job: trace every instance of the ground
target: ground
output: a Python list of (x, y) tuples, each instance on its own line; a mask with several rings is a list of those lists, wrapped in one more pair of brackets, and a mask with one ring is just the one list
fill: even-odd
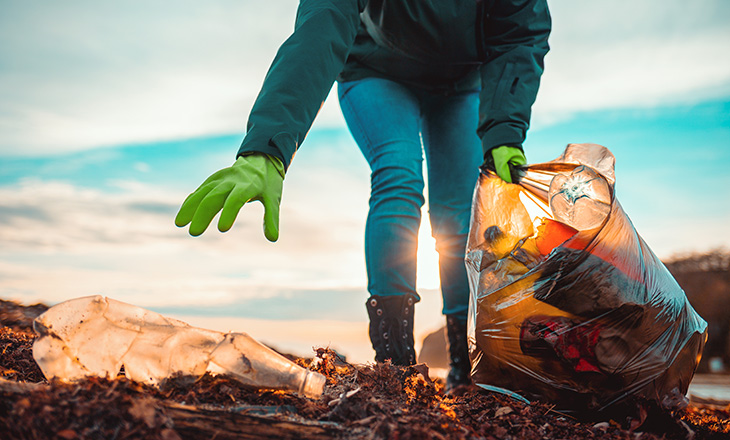
[(253, 390), (228, 377), (207, 375), (199, 379), (180, 377), (171, 379), (159, 389), (132, 382), (122, 377), (113, 380), (92, 378), (73, 384), (46, 381), (32, 357), (32, 319), (46, 308), (41, 305), (26, 307), (0, 300), (0, 378), (0, 428), (0, 439), (60, 438), (118, 439), (293, 438), (391, 439), (717, 439), (730, 439), (730, 407), (693, 404), (681, 411), (668, 412), (653, 408), (645, 422), (633, 431), (628, 430), (631, 421), (619, 416), (609, 420), (591, 419), (577, 420), (556, 410), (547, 402), (521, 403), (499, 394), (467, 389), (459, 396), (444, 396), (442, 382), (429, 380), (426, 366), (398, 367), (387, 364), (350, 365), (340, 360), (334, 352), (323, 348), (317, 350), (312, 359), (294, 359), (301, 365), (324, 374), (328, 378), (324, 396), (315, 400), (292, 393), (270, 390)]

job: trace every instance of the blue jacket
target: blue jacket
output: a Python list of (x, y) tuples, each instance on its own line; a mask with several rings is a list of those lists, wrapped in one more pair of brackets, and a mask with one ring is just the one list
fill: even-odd
[(238, 153), (262, 152), (278, 157), (287, 169), (335, 80), (348, 81), (373, 76), (386, 78), (444, 93), (470, 89), (481, 89), (478, 133), (482, 141), (484, 154), (496, 146), (506, 145), (522, 147), (529, 124), (531, 107), (536, 98), (551, 26), (546, 0), (301, 0), (294, 32), (281, 46), (270, 68), (249, 117), (246, 135)]

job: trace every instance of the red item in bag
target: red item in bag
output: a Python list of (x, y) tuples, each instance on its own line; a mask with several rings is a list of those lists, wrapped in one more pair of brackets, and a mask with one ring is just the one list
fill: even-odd
[(570, 226), (552, 219), (545, 218), (542, 224), (538, 226), (537, 235), (535, 239), (536, 245), (541, 255), (548, 255), (555, 248), (574, 236), (578, 231)]

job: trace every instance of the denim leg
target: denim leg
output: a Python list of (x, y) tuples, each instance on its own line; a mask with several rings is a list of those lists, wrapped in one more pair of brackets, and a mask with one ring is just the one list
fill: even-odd
[(429, 189), (429, 216), (439, 258), (439, 269), (443, 301), (443, 314), (457, 316), (461, 321), (466, 319), (469, 301), (469, 288), (464, 259), (469, 226), (472, 198), (479, 172), (478, 167), (483, 163), (481, 142), (476, 132), (478, 121), (478, 90), (447, 96), (432, 95), (425, 101), (424, 112), (423, 142), (427, 162)]
[(369, 78), (337, 85), (342, 111), (349, 128), (371, 169), (371, 192), (365, 234), (365, 255), (368, 280), (368, 290), (371, 295), (385, 296), (411, 294), (420, 299), (416, 292), (416, 262), (418, 230), (420, 225), (424, 183), (422, 169), (423, 157), (420, 136), (421, 114), (419, 100), (407, 87), (386, 79)]

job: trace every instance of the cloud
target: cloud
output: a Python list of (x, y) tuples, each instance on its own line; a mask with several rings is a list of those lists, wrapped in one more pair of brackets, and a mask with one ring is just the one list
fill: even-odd
[[(57, 300), (84, 294), (132, 295), (141, 304), (153, 303), (187, 305), (238, 297), (249, 290), (258, 297), (267, 296), (260, 286), (307, 289), (331, 286), (365, 286), (362, 252), (362, 231), (367, 201), (361, 200), (359, 209), (354, 209), (355, 201), (344, 201), (336, 207), (324, 199), (328, 194), (310, 191), (308, 196), (294, 197), (282, 207), (281, 238), (275, 245), (263, 238), (261, 223), (264, 211), (259, 203), (245, 205), (233, 229), (225, 234), (218, 233), (214, 225), (201, 237), (191, 238), (185, 230), (173, 226), (173, 218), (185, 193), (177, 193), (152, 185), (136, 182), (121, 183), (117, 192), (80, 187), (67, 182), (26, 179), (17, 184), (0, 187), (0, 262), (3, 282), (0, 286), (0, 296)], [(294, 178), (292, 183), (305, 188), (306, 183)], [(344, 178), (340, 183), (343, 189), (352, 183)], [(348, 212), (338, 213), (338, 208), (352, 207)]]
[(167, 198), (152, 188), (145, 194), (111, 194), (91, 189), (81, 188), (65, 182), (25, 179), (19, 185), (0, 187), (0, 206), (3, 212), (0, 227), (0, 239), (4, 244), (4, 250), (78, 250), (110, 245), (131, 246), (142, 244), (153, 244), (171, 237), (173, 231), (159, 222), (161, 212), (171, 217), (177, 207), (169, 203)]
[(109, 4), (90, 1), (38, 6), (19, 3), (4, 6), (0, 26), (0, 37), (5, 42), (0, 49), (0, 85), (0, 153), (11, 155), (35, 155), (107, 145), (196, 136), (213, 133), (243, 132), (246, 116), (278, 45), (292, 32), (297, 2), (293, 0), (270, 2), (220, 0), (206, 4), (191, 1), (151, 3), (139, 1)]
[[(246, 118), (276, 50), (292, 31), (297, 2), (293, 0), (270, 2), (220, 0), (213, 2), (146, 2), (102, 3), (90, 1), (46, 4), (43, 8), (19, 2), (5, 6), (0, 21), (0, 60), (0, 154), (8, 156), (39, 156), (111, 145), (193, 137), (218, 133), (244, 133)], [(590, 2), (572, 1), (551, 2), (554, 26), (543, 84), (535, 110), (537, 124), (563, 119), (577, 111), (635, 105), (650, 106), (678, 100), (693, 101), (730, 91), (730, 59), (723, 56), (730, 30), (723, 22), (729, 8), (723, 0), (693, 2), (690, 8), (684, 1), (606, 1)], [(316, 127), (344, 125), (335, 98), (331, 96), (318, 118)]]
[(569, 117), (576, 112), (615, 108), (648, 107), (680, 103), (694, 103), (730, 94), (730, 58), (722, 56), (730, 39), (730, 30), (725, 19), (730, 13), (730, 5), (721, 1), (694, 1), (691, 8), (683, 1), (658, 1), (638, 2), (623, 0), (611, 2), (552, 2), (553, 30), (550, 40), (551, 50), (546, 59), (546, 67), (538, 100), (534, 110), (538, 124), (552, 123)]

